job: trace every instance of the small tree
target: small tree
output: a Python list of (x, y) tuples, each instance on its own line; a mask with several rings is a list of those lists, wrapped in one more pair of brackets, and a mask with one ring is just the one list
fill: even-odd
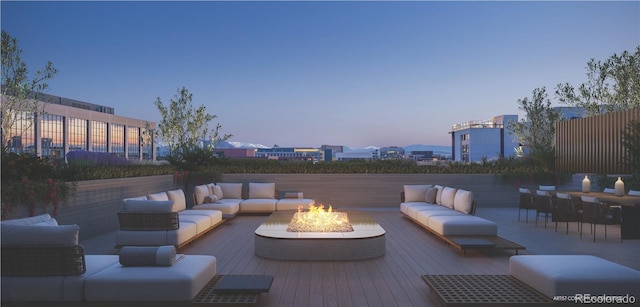
[(555, 93), (560, 102), (584, 108), (589, 116), (597, 115), (603, 112), (611, 112), (636, 108), (640, 107), (640, 46), (637, 46), (635, 53), (630, 53), (626, 50), (619, 56), (615, 54), (603, 62), (592, 59), (587, 63), (587, 74), (588, 80), (580, 85), (577, 90), (569, 83), (562, 83), (557, 85)]
[(518, 137), (519, 141), (527, 148), (528, 156), (540, 162), (548, 172), (554, 170), (555, 143), (554, 145), (555, 129), (555, 123), (561, 119), (560, 112), (551, 108), (551, 102), (548, 98), (545, 87), (534, 89), (530, 100), (526, 97), (518, 100), (519, 108), (526, 113), (526, 118), (518, 122), (509, 121), (508, 125), (511, 133)]
[(209, 139), (209, 147), (215, 147), (218, 143), (228, 139), (233, 135), (227, 134), (220, 136), (221, 125), (217, 124), (212, 132), (209, 131), (209, 122), (218, 116), (206, 113), (206, 107), (202, 105), (195, 109), (192, 103), (193, 95), (183, 86), (169, 103), (166, 107), (158, 96), (157, 100), (154, 102), (162, 117), (158, 127), (159, 136), (166, 142), (169, 148), (169, 158), (180, 161), (198, 149), (203, 149), (207, 146), (200, 146), (199, 143)]
[(44, 113), (44, 104), (40, 104), (37, 100), (39, 95), (49, 87), (46, 81), (52, 79), (57, 72), (50, 60), (43, 69), (36, 71), (32, 78), (29, 78), (29, 74), (27, 66), (21, 59), (22, 50), (18, 46), (17, 40), (9, 35), (6, 31), (2, 30), (1, 39), (2, 85), (1, 83), (2, 103), (0, 106), (1, 120), (1, 129), (2, 147), (4, 152), (6, 141), (10, 139), (12, 129), (16, 127), (19, 122), (24, 120), (27, 124), (22, 126), (23, 130), (29, 129), (33, 124), (33, 114)]

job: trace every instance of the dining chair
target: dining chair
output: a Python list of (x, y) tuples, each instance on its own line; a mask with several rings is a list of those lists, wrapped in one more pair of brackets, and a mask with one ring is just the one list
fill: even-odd
[(613, 194), (615, 191), (615, 189), (611, 188), (604, 188), (603, 191), (604, 193), (608, 193)]
[(520, 196), (519, 202), (518, 221), (520, 221), (520, 212), (521, 210), (525, 210), (526, 219), (525, 220), (527, 224), (528, 222), (528, 211), (531, 210), (535, 210), (536, 208), (535, 203), (534, 205), (532, 195), (529, 189), (521, 188), (519, 188), (519, 192)]
[(629, 190), (628, 193), (628, 195), (633, 196), (640, 196), (640, 191), (638, 190)]
[[(580, 238), (582, 238), (583, 223), (589, 223), (592, 227), (593, 237), (594, 243), (596, 239), (596, 226), (599, 224), (605, 226), (605, 240), (607, 237), (607, 225), (620, 224), (620, 216), (612, 213), (607, 205), (600, 202), (598, 198), (583, 195), (581, 198), (583, 211), (580, 229)], [(621, 241), (622, 243), (622, 233), (620, 233)]]
[(552, 197), (548, 191), (537, 190), (533, 197), (534, 204), (536, 208), (536, 221), (535, 225), (537, 226), (538, 221), (540, 214), (544, 214), (545, 220), (545, 228), (546, 228), (548, 221), (549, 214), (552, 214), (552, 206), (553, 208)]
[(572, 198), (570, 194), (562, 193), (556, 193), (555, 204), (553, 207), (552, 217), (555, 222), (555, 231), (557, 231), (559, 221), (560, 222), (566, 222), (566, 234), (568, 234), (569, 222), (578, 222), (578, 229), (580, 226), (581, 217), (576, 209)]

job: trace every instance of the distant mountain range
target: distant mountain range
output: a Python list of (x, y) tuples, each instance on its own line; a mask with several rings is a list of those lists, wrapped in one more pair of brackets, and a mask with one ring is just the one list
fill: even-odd
[[(433, 151), (434, 154), (446, 155), (447, 156), (451, 155), (451, 146), (433, 145), (414, 144), (403, 147), (406, 153), (409, 153), (413, 151)], [(225, 142), (218, 144), (217, 148), (271, 148), (271, 147), (259, 144), (239, 142)], [(371, 146), (363, 148), (354, 148), (346, 146), (343, 146), (343, 151), (356, 153), (361, 152), (370, 152), (379, 149), (379, 147)]]

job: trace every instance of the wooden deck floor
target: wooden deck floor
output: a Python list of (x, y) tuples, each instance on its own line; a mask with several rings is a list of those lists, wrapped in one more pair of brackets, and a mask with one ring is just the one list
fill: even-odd
[[(377, 259), (361, 261), (283, 261), (263, 259), (254, 255), (254, 230), (268, 217), (264, 216), (239, 216), (223, 224), (198, 240), (178, 251), (187, 254), (205, 254), (217, 256), (218, 274), (263, 274), (275, 276), (270, 293), (260, 296), (259, 306), (443, 306), (442, 302), (421, 279), (422, 274), (508, 274), (508, 261), (513, 252), (498, 250), (468, 251), (466, 256), (409, 220), (404, 218), (398, 209), (368, 211), (386, 231), (386, 256)], [(561, 226), (556, 233), (553, 224), (549, 224), (546, 229), (540, 224), (536, 227), (533, 223), (533, 213), (529, 214), (529, 223), (521, 222), (517, 222), (517, 209), (507, 208), (479, 208), (477, 215), (496, 222), (501, 236), (528, 247), (519, 254), (592, 254), (640, 270), (640, 240), (630, 240), (620, 243), (618, 226), (608, 226), (608, 238), (604, 239), (604, 228), (599, 228), (595, 244), (587, 231), (581, 240), (578, 235), (576, 223), (570, 224), (570, 232), (567, 236)], [(108, 253), (114, 247), (115, 235), (111, 232), (82, 242), (88, 254)]]

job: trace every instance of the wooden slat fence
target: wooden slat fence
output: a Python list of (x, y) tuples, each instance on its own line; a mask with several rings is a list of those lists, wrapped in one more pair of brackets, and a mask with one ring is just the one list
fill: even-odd
[(626, 153), (622, 144), (622, 138), (623, 132), (629, 122), (634, 121), (640, 121), (640, 109), (634, 109), (578, 119), (559, 122), (556, 126), (556, 170), (561, 172), (582, 173), (613, 174), (625, 174), (630, 173), (625, 166)]

